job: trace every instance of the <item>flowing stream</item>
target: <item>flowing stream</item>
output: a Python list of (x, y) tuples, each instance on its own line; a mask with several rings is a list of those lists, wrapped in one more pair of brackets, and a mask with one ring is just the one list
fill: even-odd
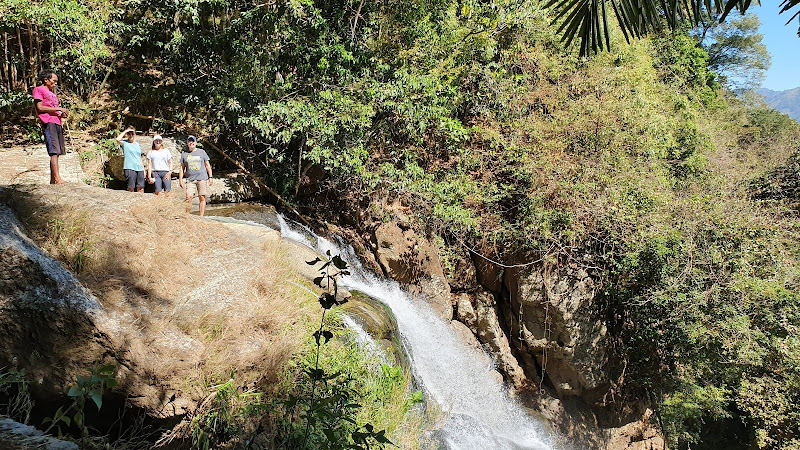
[(449, 450), (531, 449), (539, 450), (562, 448), (559, 440), (542, 420), (534, 417), (509, 397), (505, 388), (490, 365), (483, 363), (487, 359), (477, 354), (478, 350), (463, 342), (446, 322), (440, 318), (423, 301), (417, 301), (400, 287), (397, 282), (379, 277), (363, 267), (351, 247), (338, 245), (299, 226), (291, 226), (279, 215), (281, 234), (285, 238), (307, 246), (324, 255), (327, 250), (333, 255), (339, 254), (348, 263), (351, 274), (340, 280), (341, 285), (361, 292), (389, 307), (396, 318), (399, 333), (411, 364), (414, 378), (425, 393), (428, 401), (434, 401), (441, 409), (444, 423), (435, 436)]
[(280, 216), (281, 232), (283, 237), (308, 246), (323, 254), (328, 250), (334, 255), (339, 254), (348, 263), (351, 274), (341, 279), (341, 284), (351, 290), (357, 290), (388, 306), (395, 316), (402, 340), (410, 359), (414, 377), (423, 388), (427, 396), (441, 407), (447, 418), (440, 434), (441, 440), (452, 450), (521, 449), (552, 449), (557, 447), (557, 440), (543, 423), (529, 415), (524, 409), (509, 398), (505, 388), (495, 375), (492, 367), (482, 363), (485, 359), (475, 354), (477, 350), (462, 342), (448, 324), (422, 302), (416, 301), (395, 282), (378, 277), (363, 267), (351, 247), (338, 245), (318, 236), (308, 239), (309, 232), (292, 227)]

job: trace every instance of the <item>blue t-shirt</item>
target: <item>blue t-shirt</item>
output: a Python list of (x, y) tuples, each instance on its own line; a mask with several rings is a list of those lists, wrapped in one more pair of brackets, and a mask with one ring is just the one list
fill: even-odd
[(123, 169), (138, 171), (143, 171), (144, 169), (141, 161), (142, 151), (139, 143), (134, 142), (134, 143), (124, 140), (122, 144), (122, 147), (124, 155), (124, 162)]
[(209, 158), (206, 152), (202, 148), (197, 148), (191, 152), (183, 152), (181, 158), (181, 163), (185, 168), (185, 172), (187, 175), (189, 181), (208, 180), (208, 173), (205, 165), (205, 161), (209, 161)]

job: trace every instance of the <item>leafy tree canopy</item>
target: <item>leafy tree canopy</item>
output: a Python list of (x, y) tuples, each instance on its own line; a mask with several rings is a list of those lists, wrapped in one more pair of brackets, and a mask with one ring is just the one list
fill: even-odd
[(766, 47), (762, 42), (763, 35), (757, 32), (761, 23), (755, 14), (744, 15), (734, 14), (729, 20), (721, 22), (715, 18), (710, 18), (702, 23), (695, 33), (700, 42), (709, 54), (708, 67), (719, 74), (725, 84), (735, 91), (749, 89), (754, 89), (760, 86), (771, 63), (771, 57)]

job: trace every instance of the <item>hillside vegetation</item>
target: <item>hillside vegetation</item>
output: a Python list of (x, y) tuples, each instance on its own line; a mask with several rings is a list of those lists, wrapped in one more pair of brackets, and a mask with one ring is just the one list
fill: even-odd
[[(414, 208), (418, 227), (439, 240), (444, 258), (452, 246), (467, 244), (496, 259), (512, 262), (542, 257), (583, 263), (603, 286), (595, 309), (612, 332), (615, 374), (604, 404), (622, 411), (628, 402), (647, 401), (657, 410), (667, 442), (678, 448), (800, 448), (800, 277), (796, 193), (786, 180), (788, 158), (800, 150), (800, 125), (772, 109), (750, 108), (725, 93), (707, 68), (707, 55), (686, 32), (658, 35), (628, 44), (612, 34), (612, 50), (582, 59), (575, 48), (563, 48), (546, 12), (537, 2), (501, 1), (328, 2), (324, 1), (262, 2), (223, 0), (211, 2), (130, 0), (123, 2), (56, 0), (45, 7), (12, 0), (1, 0), (1, 29), (33, 34), (50, 52), (41, 63), (59, 70), (73, 114), (72, 125), (110, 136), (123, 126), (121, 110), (165, 119), (151, 123), (155, 130), (195, 131), (218, 145), (308, 214), (358, 228), (355, 211), (381, 221), (380, 199), (396, 199)], [(30, 108), (20, 81), (2, 94), (4, 121)], [(98, 46), (79, 54), (68, 53), (76, 44)]]

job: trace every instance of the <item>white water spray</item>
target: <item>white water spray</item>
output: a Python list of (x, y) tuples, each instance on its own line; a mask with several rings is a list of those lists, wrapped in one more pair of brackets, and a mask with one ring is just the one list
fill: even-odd
[[(477, 351), (459, 339), (451, 327), (422, 302), (414, 301), (396, 282), (377, 277), (362, 266), (351, 246), (341, 247), (308, 231), (304, 233), (288, 225), (283, 217), (279, 216), (282, 236), (323, 253), (339, 254), (348, 264), (351, 275), (342, 278), (339, 283), (352, 290), (358, 290), (389, 307), (396, 318), (399, 333), (410, 359), (414, 376), (429, 398), (440, 406), (447, 420), (438, 434), (449, 450), (526, 449), (544, 450), (558, 448), (557, 440), (542, 422), (534, 418), (508, 396), (503, 384), (499, 382), (493, 368), (480, 362), (486, 359), (476, 356)], [(313, 236), (314, 243), (306, 236)]]

